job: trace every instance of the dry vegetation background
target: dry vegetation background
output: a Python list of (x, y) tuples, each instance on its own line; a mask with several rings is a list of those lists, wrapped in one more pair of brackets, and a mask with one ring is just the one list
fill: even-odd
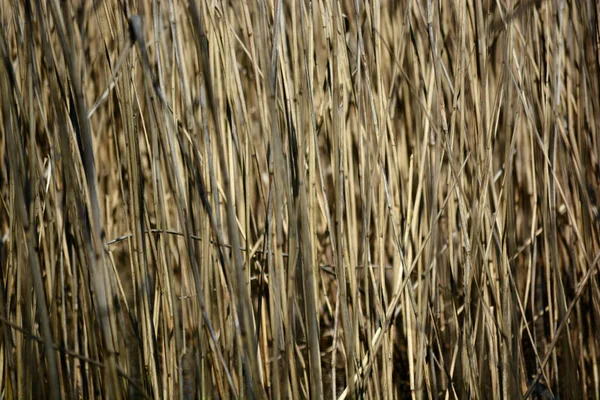
[(149, 1), (2, 0), (0, 6), (0, 118), (0, 397), (9, 399), (48, 398), (400, 398), (435, 399), (600, 398), (600, 290), (597, 272), (600, 250), (600, 135), (599, 5), (591, 1), (327, 0), (175, 0)]

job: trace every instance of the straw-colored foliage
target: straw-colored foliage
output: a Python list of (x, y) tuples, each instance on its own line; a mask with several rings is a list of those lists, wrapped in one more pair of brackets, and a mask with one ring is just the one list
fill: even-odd
[(1, 0), (0, 5), (0, 398), (312, 398), (437, 399), (600, 398), (600, 290), (597, 272), (600, 255), (600, 86), (599, 7), (592, 1), (536, 0), (380, 0), (152, 0)]

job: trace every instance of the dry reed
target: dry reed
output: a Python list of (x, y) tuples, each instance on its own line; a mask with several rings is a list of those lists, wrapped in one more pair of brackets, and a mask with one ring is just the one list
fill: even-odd
[(0, 119), (0, 397), (5, 398), (316, 398), (435, 399), (600, 398), (599, 354), (600, 288), (596, 272), (600, 257), (600, 101), (600, 8), (591, 2), (555, 0), (492, 1), (366, 0), (260, 1), (4, 0), (0, 2)]

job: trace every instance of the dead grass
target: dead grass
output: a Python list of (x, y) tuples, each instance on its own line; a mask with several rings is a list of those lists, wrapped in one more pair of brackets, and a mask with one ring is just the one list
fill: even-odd
[(600, 288), (596, 272), (600, 257), (599, 10), (592, 2), (553, 0), (485, 1), (222, 1), (4, 0), (0, 2), (1, 107), (0, 156), (0, 397), (4, 398), (328, 398), (435, 399), (600, 398), (599, 354)]

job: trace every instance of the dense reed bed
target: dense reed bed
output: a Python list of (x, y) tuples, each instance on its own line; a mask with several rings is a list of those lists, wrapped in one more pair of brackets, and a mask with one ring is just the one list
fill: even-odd
[(600, 102), (600, 8), (591, 1), (317, 0), (161, 0), (47, 0), (1, 1), (0, 8), (0, 91), (0, 397), (10, 399), (49, 398), (312, 398), (437, 399), (600, 398), (600, 284), (597, 273), (600, 251)]

